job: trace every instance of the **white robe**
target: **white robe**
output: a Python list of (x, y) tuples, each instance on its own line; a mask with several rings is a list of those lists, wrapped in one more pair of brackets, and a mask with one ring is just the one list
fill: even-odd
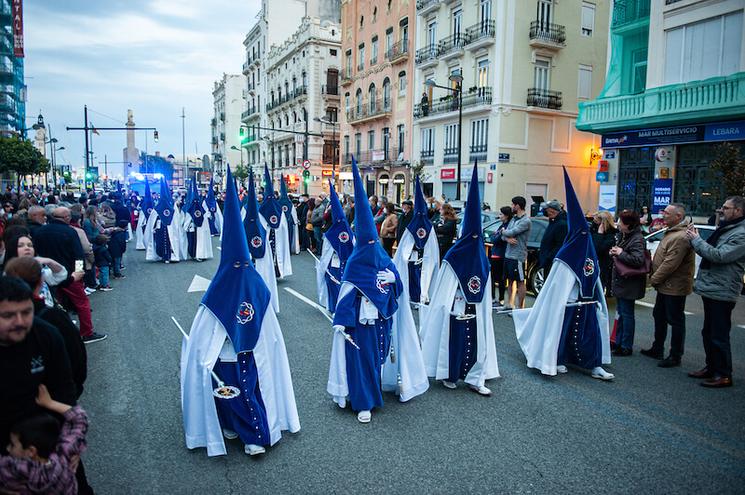
[[(405, 402), (425, 392), (430, 387), (425, 369), (415, 325), (408, 299), (407, 291), (403, 290), (397, 301), (398, 309), (392, 317), (391, 342), (392, 349), (383, 365), (381, 382), (383, 391), (392, 392), (399, 391), (399, 401)], [(345, 338), (338, 332), (334, 332), (330, 365), (327, 386), (327, 391), (338, 405), (344, 404), (349, 393), (346, 369)], [(342, 300), (351, 290), (358, 290), (353, 285), (343, 281), (338, 298)], [(395, 363), (391, 361), (391, 355), (395, 355)]]
[[(279, 226), (277, 229), (273, 229), (275, 232), (275, 241), (277, 261), (280, 275), (278, 278), (282, 279), (288, 276), (292, 275), (292, 270), (290, 252), (288, 228), (287, 222), (283, 220), (279, 222)], [(259, 215), (267, 233), (267, 249), (271, 249), (269, 242), (269, 234), (270, 228), (268, 224), (261, 214)]]
[[(429, 306), (420, 308), (422, 350), (428, 375), (438, 380), (446, 380), (449, 375), (449, 353), (450, 313), (459, 283), (455, 272), (447, 262), (442, 263)], [(463, 380), (468, 384), (478, 387), (484, 386), (485, 380), (499, 377), (493, 322), (491, 294), (491, 274), (484, 283), (484, 291), (482, 302), (475, 304), (477, 341), (477, 351), (476, 362)]]
[[(220, 321), (205, 306), (200, 306), (192, 325), (189, 339), (183, 339), (181, 362), (181, 399), (186, 445), (190, 449), (206, 447), (208, 456), (225, 455), (226, 450), (216, 408), (213, 392), (214, 387), (210, 372), (214, 367), (228, 335)], [(264, 314), (260, 336), (253, 351), (261, 394), (266, 410), (271, 446), (281, 438), (281, 430), (299, 431), (300, 426), (284, 339), (274, 311), (267, 310)]]
[[(436, 280), (440, 260), (439, 247), (435, 233), (433, 228), (424, 247), (422, 259), (422, 269), (420, 283), (420, 301), (411, 301), (415, 303), (427, 304), (432, 296), (434, 285), (432, 282)], [(406, 291), (408, 292), (409, 288), (409, 277), (408, 262), (415, 247), (414, 238), (409, 230), (406, 228), (399, 242), (397, 250), (393, 258), (394, 263), (399, 272)]]
[(196, 231), (196, 250), (195, 259), (210, 259), (214, 257), (209, 223), (209, 218), (210, 212), (206, 211), (204, 214), (202, 225), (197, 227), (189, 213), (185, 211), (183, 223), (184, 236), (187, 242), (184, 251), (185, 260), (189, 256), (188, 249), (188, 239), (187, 234), (193, 227)]
[(330, 242), (323, 242), (322, 253), (318, 263), (316, 263), (316, 282), (319, 304), (325, 307), (329, 312), (333, 313), (335, 308), (330, 307), (330, 300), (328, 290), (327, 282), (325, 277), (326, 271), (331, 265), (332, 262), (339, 263), (339, 258), (336, 252), (333, 248)]
[[(518, 341), (526, 357), (528, 367), (540, 370), (542, 374), (553, 376), (557, 374), (557, 360), (566, 304), (578, 300), (579, 284), (574, 273), (566, 264), (559, 260), (554, 260), (550, 273), (532, 308), (516, 310), (512, 313)], [(611, 362), (608, 320), (608, 312), (604, 297), (600, 297), (597, 312), (602, 344), (602, 363), (607, 365)], [(597, 288), (602, 295), (601, 281), (598, 277)]]
[[(169, 261), (180, 261), (182, 258), (182, 236), (181, 219), (177, 209), (171, 223), (167, 228), (168, 233), (171, 246), (171, 257)], [(153, 238), (156, 225), (161, 220), (156, 210), (153, 210), (147, 222), (145, 231), (146, 247), (146, 261), (160, 261), (161, 259), (156, 252), (156, 244)]]
[(296, 254), (300, 254), (300, 245), (299, 236), (298, 219), (296, 210), (294, 207), (290, 209), (293, 224), (291, 228), (288, 220), (284, 216), (285, 222), (288, 226), (288, 241), (290, 229), (292, 229), (293, 237), (293, 241), (290, 247), (292, 253)]
[(140, 210), (139, 212), (136, 230), (136, 250), (146, 250), (148, 239), (143, 232), (144, 228), (147, 224), (146, 214), (144, 210)]
[[(218, 232), (218, 236), (222, 237), (223, 225), (223, 216), (218, 203), (216, 207), (214, 215), (214, 223)], [(208, 213), (213, 214), (209, 210), (205, 201), (203, 204), (204, 209), (208, 211)]]
[[(255, 268), (265, 283), (271, 294), (271, 303), (275, 313), (279, 313), (280, 309), (279, 308), (277, 283), (272, 252), (267, 239), (267, 243), (265, 246), (265, 255), (261, 258), (255, 259)], [(268, 226), (263, 219), (263, 217), (259, 216), (260, 220), (266, 231), (268, 236)]]

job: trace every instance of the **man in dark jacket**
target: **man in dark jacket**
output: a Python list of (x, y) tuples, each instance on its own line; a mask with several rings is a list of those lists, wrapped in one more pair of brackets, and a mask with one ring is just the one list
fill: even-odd
[(539, 267), (544, 269), (544, 280), (548, 277), (554, 258), (563, 245), (568, 231), (567, 216), (566, 212), (562, 210), (561, 204), (555, 199), (541, 205), (544, 212), (545, 216), (549, 218), (549, 224), (546, 229), (542, 238), (539, 253)]
[(402, 202), (402, 213), (399, 215), (398, 222), (396, 238), (397, 242), (400, 242), (402, 236), (413, 217), (413, 204), (410, 200), (406, 200)]

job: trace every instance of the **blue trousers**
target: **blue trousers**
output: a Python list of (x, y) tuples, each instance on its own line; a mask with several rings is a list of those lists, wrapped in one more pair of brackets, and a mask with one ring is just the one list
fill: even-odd
[(617, 298), (617, 307), (619, 315), (618, 324), (616, 330), (616, 343), (620, 348), (630, 350), (633, 348), (633, 344), (635, 331), (635, 319), (634, 308), (635, 300), (629, 299)]

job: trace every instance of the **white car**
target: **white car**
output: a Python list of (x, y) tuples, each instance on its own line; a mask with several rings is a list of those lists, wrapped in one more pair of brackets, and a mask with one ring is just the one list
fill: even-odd
[[(660, 230), (645, 236), (645, 240), (647, 241), (647, 246), (653, 258), (655, 252), (667, 229), (666, 227)], [(716, 227), (708, 225), (694, 224), (694, 225), (698, 231), (701, 238), (706, 241), (712, 234), (715, 231)], [(699, 266), (702, 258), (696, 253), (695, 260), (695, 266), (694, 279), (697, 274)]]

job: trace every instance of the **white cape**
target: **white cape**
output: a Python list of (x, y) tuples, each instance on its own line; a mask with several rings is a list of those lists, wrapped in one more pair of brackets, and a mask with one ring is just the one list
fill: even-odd
[[(558, 351), (566, 307), (567, 303), (575, 302), (578, 296), (579, 284), (574, 273), (566, 264), (559, 260), (554, 260), (550, 273), (532, 308), (516, 310), (512, 313), (518, 341), (527, 360), (527, 367), (539, 369), (542, 374), (553, 376), (557, 374)], [(604, 297), (600, 297), (597, 312), (602, 344), (602, 363), (607, 365), (611, 362), (608, 320), (608, 311)], [(601, 283), (598, 278), (596, 291), (602, 295)]]
[[(279, 222), (279, 226), (277, 229), (273, 229), (275, 232), (275, 239), (277, 262), (280, 274), (279, 279), (292, 275), (292, 270), (290, 252), (288, 226), (287, 222), (283, 220)], [(267, 249), (271, 249), (269, 245), (269, 234), (270, 228), (268, 224), (261, 214), (258, 214), (267, 233)]]
[[(405, 402), (425, 392), (430, 387), (424, 364), (414, 321), (408, 299), (407, 291), (405, 289), (398, 299), (398, 309), (393, 316), (391, 335), (391, 351), (382, 367), (382, 390), (389, 392), (399, 392), (399, 401)], [(327, 386), (327, 390), (337, 404), (343, 405), (349, 392), (346, 370), (345, 339), (339, 332), (334, 332), (330, 365)], [(339, 301), (353, 290), (357, 290), (355, 286), (343, 281), (339, 295)], [(395, 355), (395, 363), (390, 359)]]
[[(335, 312), (335, 308), (330, 307), (330, 300), (327, 282), (325, 277), (326, 271), (331, 264), (335, 256), (338, 261), (338, 255), (332, 246), (330, 242), (323, 241), (322, 253), (318, 263), (316, 263), (316, 282), (319, 304), (325, 307), (331, 313)], [(354, 242), (353, 237), (349, 242)]]
[[(170, 261), (180, 261), (182, 259), (182, 234), (180, 213), (176, 210), (171, 223), (167, 228), (172, 251)], [(156, 244), (153, 238), (156, 224), (161, 220), (156, 210), (153, 210), (147, 222), (145, 233), (146, 257), (146, 261), (160, 261), (161, 259), (156, 252)]]
[(290, 209), (293, 224), (291, 228), (288, 221), (285, 216), (285, 222), (288, 227), (288, 241), (289, 237), (290, 229), (292, 229), (293, 239), (292, 243), (290, 246), (291, 251), (296, 255), (300, 253), (300, 245), (299, 236), (298, 219), (296, 209), (294, 207)]
[[(434, 230), (433, 228), (423, 250), (421, 278), (420, 281), (420, 301), (411, 301), (415, 303), (427, 304), (431, 298), (434, 285), (432, 282), (436, 279), (440, 260), (439, 247)], [(409, 288), (409, 277), (408, 262), (415, 245), (413, 236), (409, 230), (405, 229), (400, 241), (399, 241), (397, 250), (393, 258), (394, 263), (399, 272), (406, 291), (408, 292)]]
[[(218, 203), (214, 214), (214, 222), (218, 233), (217, 235), (221, 237), (223, 229), (223, 216)], [(209, 212), (206, 203), (204, 205), (205, 209)]]
[[(443, 262), (440, 268), (438, 277), (430, 304), (420, 309), (422, 350), (428, 375), (438, 380), (448, 379), (449, 374), (449, 351), (450, 315), (456, 293), (459, 287), (458, 278), (449, 263)], [(475, 304), (477, 341), (477, 352), (476, 361), (464, 380), (467, 384), (478, 387), (483, 386), (486, 380), (499, 377), (493, 322), (491, 292), (491, 274), (483, 284), (485, 284), (482, 302)]]
[(146, 214), (142, 209), (139, 212), (135, 235), (136, 237), (136, 250), (146, 250), (147, 243), (148, 239), (144, 233), (144, 228), (147, 224)]
[[(186, 445), (190, 449), (206, 447), (208, 456), (225, 455), (226, 450), (215, 404), (213, 393), (213, 383), (210, 372), (214, 367), (228, 335), (220, 321), (205, 306), (200, 306), (192, 325), (189, 339), (183, 339), (181, 362), (181, 399)], [(258, 373), (259, 387), (266, 410), (271, 446), (281, 438), (281, 430), (299, 431), (300, 427), (289, 365), (283, 336), (275, 312), (267, 310), (264, 314), (260, 336), (253, 351)]]
[(183, 230), (186, 243), (184, 247), (184, 259), (187, 259), (189, 255), (188, 250), (188, 239), (187, 234), (192, 227), (196, 230), (196, 250), (195, 259), (210, 259), (214, 257), (209, 223), (209, 218), (210, 212), (207, 210), (204, 214), (202, 225), (197, 228), (190, 214), (186, 211), (183, 215)]

